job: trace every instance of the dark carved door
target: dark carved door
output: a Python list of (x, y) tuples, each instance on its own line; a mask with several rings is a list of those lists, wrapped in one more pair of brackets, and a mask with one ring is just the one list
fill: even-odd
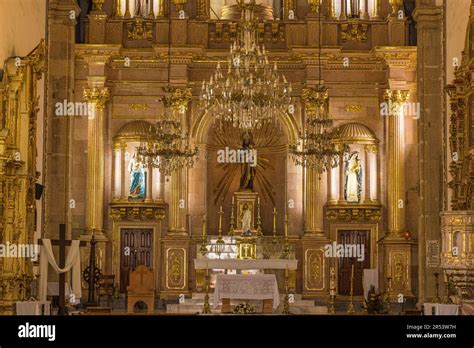
[(350, 281), (352, 269), (352, 265), (354, 265), (354, 279), (353, 294), (354, 296), (363, 295), (363, 283), (362, 285), (363, 270), (370, 268), (370, 231), (338, 230), (338, 245), (342, 245), (346, 251), (347, 250), (346, 246), (352, 245), (359, 246), (364, 245), (364, 256), (363, 261), (359, 261), (357, 257), (338, 257), (338, 293), (341, 295), (350, 295)]
[(121, 230), (121, 242), (120, 273), (120, 291), (125, 293), (129, 280), (129, 272), (136, 268), (139, 265), (144, 265), (152, 269), (152, 261), (153, 229), (130, 229), (126, 228)]

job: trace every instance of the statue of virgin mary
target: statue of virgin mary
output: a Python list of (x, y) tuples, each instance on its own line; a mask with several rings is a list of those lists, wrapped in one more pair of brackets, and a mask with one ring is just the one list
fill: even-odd
[(130, 185), (129, 198), (145, 198), (145, 176), (142, 163), (138, 161), (136, 152), (135, 152), (129, 162), (130, 181)]
[(345, 198), (347, 202), (351, 202), (356, 203), (360, 202), (361, 197), (362, 185), (362, 168), (360, 162), (358, 158), (358, 153), (354, 151), (350, 156), (346, 162), (345, 171), (346, 180), (345, 181)]

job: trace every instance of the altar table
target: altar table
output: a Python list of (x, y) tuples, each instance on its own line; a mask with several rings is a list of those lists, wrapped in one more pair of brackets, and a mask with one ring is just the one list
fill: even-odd
[(298, 262), (298, 260), (288, 259), (207, 259), (203, 258), (194, 260), (194, 267), (196, 271), (196, 285), (198, 290), (203, 290), (204, 272), (206, 269), (210, 270), (215, 269), (234, 270), (251, 270), (255, 269), (260, 270), (266, 270), (270, 269), (275, 270), (288, 270), (288, 288), (290, 291), (294, 291), (296, 283), (296, 273)]
[[(21, 302), (16, 302), (16, 314), (19, 315), (42, 315), (42, 313), (45, 315), (50, 315), (50, 313), (51, 301), (25, 301)], [(42, 311), (42, 306), (44, 306), (44, 312), (43, 312)]]
[[(240, 274), (234, 275), (224, 275), (220, 274), (216, 278), (213, 307), (216, 308), (222, 299), (224, 306), (224, 299), (229, 301), (225, 304), (230, 304), (230, 299), (251, 300), (273, 300), (273, 310), (278, 307), (280, 302), (277, 282), (275, 274), (267, 274), (245, 275)], [(266, 307), (264, 303), (264, 312)]]

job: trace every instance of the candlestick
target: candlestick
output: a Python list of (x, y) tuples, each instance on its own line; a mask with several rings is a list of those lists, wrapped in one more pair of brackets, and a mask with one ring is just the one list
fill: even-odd
[(219, 239), (221, 239), (222, 235), (222, 219), (223, 211), (222, 206), (221, 204), (219, 211), (219, 226), (218, 231), (219, 235)]
[(202, 233), (203, 241), (206, 235), (206, 216), (207, 215), (203, 214), (202, 227)]
[(228, 235), (231, 236), (235, 235), (234, 234), (235, 224), (234, 209), (234, 196), (232, 196), (231, 213), (230, 222), (230, 226)]
[(287, 240), (288, 236), (288, 216), (289, 215), (285, 214), (285, 237)]
[(208, 251), (206, 246), (207, 242), (206, 233), (206, 216), (207, 215), (203, 214), (202, 227), (202, 238), (200, 250), (201, 255), (204, 256), (206, 255)]
[(276, 218), (277, 212), (275, 206), (273, 209), (273, 232), (272, 230), (273, 236), (273, 243), (275, 243), (277, 242), (276, 235)]
[(354, 264), (352, 264), (351, 276), (350, 281), (350, 294), (349, 303), (348, 307), (347, 314), (351, 315), (355, 314), (355, 311), (353, 301), (353, 290), (354, 272)]
[(257, 197), (257, 236), (261, 236), (262, 234), (261, 220), (260, 205), (260, 197)]

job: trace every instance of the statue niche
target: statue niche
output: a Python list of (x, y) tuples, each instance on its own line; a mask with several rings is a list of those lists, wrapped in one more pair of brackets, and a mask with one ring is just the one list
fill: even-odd
[(348, 158), (345, 162), (345, 187), (344, 192), (345, 196), (345, 200), (350, 203), (359, 203), (361, 199), (362, 185), (362, 169), (361, 162), (358, 157), (358, 152), (353, 152)]

